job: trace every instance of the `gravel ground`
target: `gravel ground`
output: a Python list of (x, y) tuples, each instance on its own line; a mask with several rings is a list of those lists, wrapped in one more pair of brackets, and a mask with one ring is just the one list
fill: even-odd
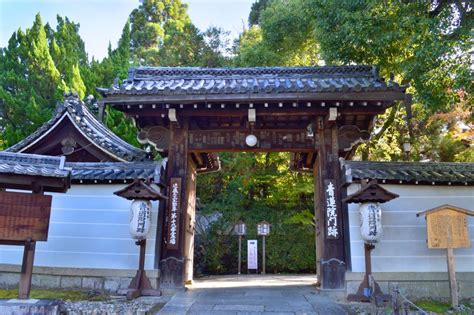
[(152, 297), (140, 297), (130, 301), (126, 300), (125, 297), (113, 297), (109, 300), (105, 301), (74, 301), (76, 302), (66, 301), (61, 304), (60, 311), (61, 314), (74, 315), (137, 315), (154, 314), (169, 300), (170, 296)]

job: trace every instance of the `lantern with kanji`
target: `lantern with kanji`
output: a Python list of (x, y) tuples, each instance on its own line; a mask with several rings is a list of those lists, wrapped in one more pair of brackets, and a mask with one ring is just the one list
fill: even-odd
[(128, 289), (123, 290), (118, 292), (125, 294), (129, 300), (142, 295), (151, 295), (160, 296), (161, 292), (153, 289), (144, 269), (145, 259), (146, 237), (150, 229), (151, 221), (151, 216), (152, 200), (163, 200), (168, 199), (160, 191), (161, 188), (157, 185), (150, 182), (145, 182), (140, 179), (135, 179), (133, 183), (118, 191), (114, 192), (115, 195), (125, 198), (129, 200), (133, 200), (131, 204), (131, 214), (129, 230), (133, 239), (136, 239), (136, 245), (140, 246), (139, 267), (136, 275), (132, 280)]
[(152, 203), (148, 200), (141, 199), (137, 199), (132, 202), (131, 206), (130, 221), (130, 225), (129, 230), (132, 238), (137, 239), (144, 239), (150, 230), (151, 212)]
[(366, 272), (363, 280), (356, 294), (350, 294), (347, 299), (351, 301), (369, 302), (371, 297), (374, 296), (380, 300), (389, 299), (389, 295), (383, 295), (378, 284), (373, 279), (371, 267), (371, 251), (375, 248), (374, 244), (380, 241), (383, 233), (382, 218), (382, 209), (380, 204), (399, 197), (399, 195), (388, 191), (379, 185), (375, 180), (366, 183), (362, 183), (362, 187), (356, 192), (342, 200), (347, 203), (359, 203), (360, 223), (360, 228), (361, 236), (364, 241), (365, 263)]

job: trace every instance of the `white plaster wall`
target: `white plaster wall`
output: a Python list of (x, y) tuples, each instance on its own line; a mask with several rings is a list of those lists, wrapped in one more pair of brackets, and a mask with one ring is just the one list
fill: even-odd
[[(73, 185), (66, 194), (53, 194), (53, 199), (48, 238), (48, 242), (37, 242), (34, 266), (85, 268), (134, 269), (138, 268), (139, 248), (135, 244), (129, 233), (129, 208), (131, 201), (115, 196), (113, 192), (123, 188), (124, 184), (118, 185), (112, 184), (110, 185)], [(154, 201), (152, 211), (152, 221), (150, 232), (147, 238), (145, 269), (154, 269), (156, 225), (157, 221), (158, 203)], [(17, 246), (0, 246), (0, 263), (11, 264), (21, 264), (23, 251), (23, 247)]]
[[(382, 221), (383, 225), (383, 237), (372, 252), (372, 267), (374, 272), (445, 272), (447, 269), (445, 249), (428, 249), (427, 244), (426, 224), (424, 216), (416, 217), (417, 213), (446, 204), (450, 204), (474, 211), (474, 188), (466, 186), (438, 186), (416, 185), (381, 185), (386, 189), (401, 196), (382, 205), (383, 213)], [(364, 246), (360, 234), (358, 204), (349, 204), (350, 245), (353, 272), (364, 272)], [(454, 249), (456, 272), (474, 272), (474, 247), (469, 248)], [(471, 242), (474, 245), (474, 217), (468, 217)], [(351, 184), (348, 188), (348, 194), (355, 193), (361, 186), (357, 184)]]

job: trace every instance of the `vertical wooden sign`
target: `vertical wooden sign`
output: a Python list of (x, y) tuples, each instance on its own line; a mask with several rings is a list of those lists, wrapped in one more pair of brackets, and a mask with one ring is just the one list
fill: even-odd
[(179, 249), (180, 214), (182, 179), (180, 178), (171, 178), (170, 181), (169, 193), (168, 212), (167, 214), (168, 218), (167, 241), (167, 249)]
[(331, 179), (332, 180), (325, 180), (324, 183), (325, 196), (326, 224), (326, 239), (339, 239), (340, 233), (338, 225), (338, 217), (336, 201), (335, 192), (336, 194), (336, 188), (335, 181)]

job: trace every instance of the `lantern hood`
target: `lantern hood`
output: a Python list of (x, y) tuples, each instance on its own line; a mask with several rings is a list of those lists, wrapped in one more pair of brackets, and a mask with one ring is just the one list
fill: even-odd
[(161, 194), (159, 186), (152, 184), (146, 184), (143, 180), (139, 179), (135, 179), (133, 182), (122, 189), (113, 193), (116, 195), (125, 198), (129, 200), (137, 199), (150, 200), (164, 200), (168, 198), (162, 194)]
[(382, 187), (374, 180), (373, 180), (368, 183), (364, 185), (356, 192), (350, 195), (343, 199), (343, 202), (350, 203), (362, 203), (373, 202), (384, 203), (391, 200), (399, 197), (399, 195), (391, 192), (387, 190)]

